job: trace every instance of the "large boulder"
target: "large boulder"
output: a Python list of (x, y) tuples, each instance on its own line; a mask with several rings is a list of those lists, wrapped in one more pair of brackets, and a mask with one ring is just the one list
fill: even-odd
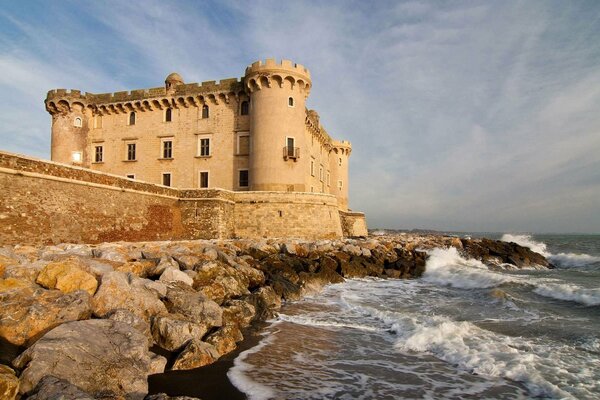
[(123, 309), (119, 309), (112, 312), (108, 315), (108, 319), (125, 323), (129, 325), (143, 334), (149, 339), (149, 343), (153, 343), (153, 339), (151, 331), (149, 322), (144, 319), (140, 316), (133, 313), (128, 310)]
[(96, 400), (92, 396), (86, 393), (76, 386), (64, 379), (60, 379), (54, 376), (45, 375), (38, 383), (26, 400)]
[(201, 340), (207, 332), (209, 328), (207, 324), (190, 321), (180, 314), (171, 314), (164, 316), (157, 316), (153, 318), (151, 330), (153, 338), (157, 345), (169, 351), (178, 351), (188, 342), (193, 339)]
[(249, 326), (253, 319), (255, 318), (256, 312), (254, 305), (242, 300), (230, 300), (223, 309), (222, 319), (224, 327), (231, 325), (236, 326), (241, 329)]
[(163, 313), (166, 314), (167, 310), (159, 298), (160, 292), (151, 288), (158, 283), (145, 279), (136, 277), (135, 275), (114, 271), (103, 276), (100, 286), (92, 301), (93, 313), (101, 318), (118, 309), (125, 309), (149, 321), (151, 316)]
[(481, 239), (462, 239), (461, 241), (464, 253), (473, 258), (475, 258), (490, 266), (496, 266), (500, 264), (511, 264), (519, 268), (528, 267), (540, 267), (553, 268), (553, 265), (549, 263), (544, 256), (516, 243), (493, 240), (483, 238)]
[(187, 285), (180, 282), (174, 282), (169, 285), (164, 301), (167, 308), (170, 313), (180, 314), (190, 321), (206, 325), (209, 327), (218, 327), (222, 325), (222, 310), (219, 305), (202, 294), (197, 292)]
[(16, 376), (14, 371), (9, 367), (4, 365), (0, 365), (0, 399), (7, 400), (13, 400), (16, 398), (19, 388), (19, 380)]
[(243, 336), (241, 332), (237, 326), (233, 325), (231, 325), (220, 328), (206, 337), (205, 342), (212, 344), (220, 355), (224, 355), (236, 349), (236, 343), (243, 340)]
[(73, 292), (79, 290), (84, 290), (93, 296), (97, 288), (98, 283), (95, 277), (83, 269), (76, 258), (52, 262), (46, 265), (39, 274), (36, 279), (36, 283), (49, 289), (57, 289), (65, 293)]
[(187, 370), (201, 367), (213, 363), (221, 356), (213, 345), (194, 339), (189, 342), (183, 351), (179, 354), (174, 363), (172, 369), (175, 370)]
[(143, 334), (127, 324), (111, 320), (87, 320), (67, 323), (59, 326), (46, 334), (31, 347), (14, 360), (14, 366), (23, 370), (20, 377), (20, 393), (25, 394), (33, 390), (44, 376), (49, 375), (65, 380), (86, 392), (94, 395), (111, 393), (115, 396), (125, 396), (131, 399), (143, 399), (148, 390), (147, 375), (161, 372), (157, 366), (163, 365), (167, 362), (157, 363), (152, 360), (157, 357), (148, 351), (148, 340)]
[(56, 290), (49, 291), (38, 287), (38, 288), (27, 288), (0, 293), (0, 306), (2, 310), (0, 317), (0, 337), (15, 345), (25, 345), (37, 339), (37, 337), (56, 326), (66, 322), (91, 318), (90, 295), (84, 291), (79, 291), (66, 294)]
[[(170, 267), (165, 269), (160, 276), (159, 280), (166, 283), (171, 282), (178, 282), (176, 281), (182, 282), (190, 286), (192, 286), (195, 280), (189, 276), (185, 272), (179, 271), (181, 270), (174, 268)], [(185, 271), (188, 272), (190, 271)]]

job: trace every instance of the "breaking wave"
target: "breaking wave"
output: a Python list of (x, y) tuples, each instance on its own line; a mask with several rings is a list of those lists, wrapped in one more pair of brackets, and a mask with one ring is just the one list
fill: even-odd
[(581, 267), (591, 264), (600, 262), (600, 257), (593, 256), (588, 254), (568, 253), (563, 253), (553, 254), (549, 252), (545, 243), (534, 240), (531, 235), (519, 234), (504, 234), (501, 238), (502, 241), (516, 243), (524, 247), (527, 247), (533, 251), (538, 253), (549, 259), (554, 264), (563, 268)]
[(558, 283), (537, 284), (534, 292), (542, 296), (561, 300), (572, 301), (589, 306), (593, 306), (600, 305), (600, 288), (595, 288), (587, 289), (572, 284)]

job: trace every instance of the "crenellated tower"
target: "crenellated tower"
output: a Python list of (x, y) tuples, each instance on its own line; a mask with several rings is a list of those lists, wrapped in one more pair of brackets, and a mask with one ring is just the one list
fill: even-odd
[(74, 90), (57, 89), (49, 92), (45, 103), (46, 109), (52, 116), (51, 137), (51, 160), (62, 163), (76, 165), (89, 166), (89, 161), (87, 153), (87, 139), (90, 127), (89, 125), (92, 118), (92, 113), (91, 109), (87, 107), (87, 102), (84, 95), (78, 90)]
[(341, 141), (334, 140), (331, 142), (330, 165), (333, 185), (332, 192), (338, 199), (339, 208), (344, 211), (348, 210), (348, 183), (349, 157), (352, 150), (351, 143), (343, 140)]
[(305, 179), (309, 160), (305, 153), (307, 146), (305, 133), (306, 100), (310, 92), (311, 84), (310, 74), (307, 68), (288, 60), (283, 60), (278, 64), (274, 58), (263, 61), (258, 61), (247, 67), (245, 72), (244, 83), (250, 99), (250, 133), (252, 144), (252, 155), (249, 160), (250, 190), (265, 191), (307, 191)]

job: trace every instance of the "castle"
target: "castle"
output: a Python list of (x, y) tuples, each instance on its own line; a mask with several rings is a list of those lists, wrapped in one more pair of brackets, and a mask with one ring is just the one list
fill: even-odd
[(320, 123), (318, 113), (304, 106), (312, 85), (309, 69), (292, 61), (268, 59), (248, 65), (242, 78), (186, 84), (179, 74), (173, 73), (168, 76), (163, 87), (102, 94), (83, 93), (78, 90), (55, 89), (48, 92), (45, 105), (52, 118), (51, 162), (0, 152), (0, 181), (13, 189), (10, 200), (6, 195), (0, 197), (0, 206), (10, 210), (0, 214), (4, 224), (0, 229), (0, 242), (23, 242), (23, 234), (39, 244), (65, 241), (90, 243), (115, 240), (167, 240), (178, 239), (294, 237), (315, 239), (368, 235), (364, 214), (348, 210), (348, 164), (351, 148), (350, 142), (332, 139)]
[(50, 91), (45, 102), (47, 111), (52, 115), (52, 161), (78, 165), (143, 181), (181, 188), (219, 188), (237, 191), (271, 191), (328, 193), (336, 196), (341, 211), (348, 209), (348, 160), (351, 150), (350, 142), (333, 140), (321, 125), (316, 111), (306, 109), (305, 104), (311, 88), (310, 72), (303, 66), (284, 59), (280, 64), (271, 58), (248, 66), (242, 79), (236, 79), (186, 84), (178, 73), (172, 73), (166, 78), (164, 87), (109, 94), (95, 94), (57, 90)]

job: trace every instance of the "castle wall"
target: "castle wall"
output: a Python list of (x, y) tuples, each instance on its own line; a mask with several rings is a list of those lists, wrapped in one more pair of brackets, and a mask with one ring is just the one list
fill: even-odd
[(342, 224), (335, 196), (324, 194), (274, 192), (236, 192), (219, 189), (197, 189), (181, 190), (125, 179), (117, 176), (11, 154), (0, 152), (0, 185), (3, 189), (0, 195), (0, 244), (48, 244), (61, 242), (88, 243), (123, 240), (130, 241), (225, 238), (291, 237), (306, 238), (338, 238), (343, 235)]
[(368, 236), (368, 232), (367, 227), (365, 216), (363, 213), (355, 212), (350, 212), (340, 211), (339, 213), (341, 221), (342, 232), (344, 237), (363, 237)]

